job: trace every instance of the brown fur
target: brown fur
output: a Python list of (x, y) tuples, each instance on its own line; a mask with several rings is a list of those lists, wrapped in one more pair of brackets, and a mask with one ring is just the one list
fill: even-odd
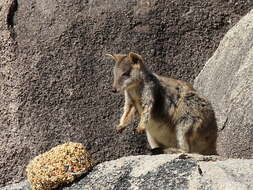
[(149, 71), (145, 65), (143, 59), (140, 55), (133, 53), (127, 54), (107, 54), (115, 60), (113, 88), (119, 91), (124, 92), (125, 98), (124, 112), (116, 129), (117, 131), (122, 132), (129, 123), (133, 120), (136, 111), (140, 117), (140, 121), (136, 131), (140, 133), (146, 131), (148, 141), (152, 149), (161, 148), (166, 153), (184, 152), (206, 154), (204, 155), (216, 154), (217, 125), (213, 109), (210, 103), (203, 97), (198, 94), (191, 84), (184, 81), (174, 79), (157, 75)]

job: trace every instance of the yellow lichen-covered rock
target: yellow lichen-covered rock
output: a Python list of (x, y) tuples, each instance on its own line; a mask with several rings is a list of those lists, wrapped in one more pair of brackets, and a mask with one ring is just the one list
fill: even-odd
[(61, 185), (72, 182), (75, 178), (86, 172), (94, 165), (91, 159), (91, 155), (88, 153), (83, 145), (79, 143), (73, 143), (72, 142), (59, 145), (53, 148), (49, 151), (43, 154), (39, 155), (32, 160), (31, 160), (26, 169), (28, 181), (29, 181), (31, 185), (33, 190), (48, 190), (56, 188)]

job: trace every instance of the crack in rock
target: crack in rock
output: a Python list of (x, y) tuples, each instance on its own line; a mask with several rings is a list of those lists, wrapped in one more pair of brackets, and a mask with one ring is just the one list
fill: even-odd
[(18, 9), (18, 1), (16, 0), (12, 0), (9, 7), (7, 11), (6, 20), (7, 27), (10, 33), (11, 38), (15, 40), (16, 36), (16, 32), (14, 30), (14, 24), (15, 26), (14, 18), (15, 14)]

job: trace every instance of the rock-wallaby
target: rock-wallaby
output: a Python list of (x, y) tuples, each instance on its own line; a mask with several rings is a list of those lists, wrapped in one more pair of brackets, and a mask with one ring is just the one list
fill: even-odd
[(175, 153), (179, 152), (196, 153), (207, 155), (216, 154), (217, 125), (214, 112), (210, 103), (203, 97), (198, 94), (191, 84), (183, 81), (157, 75), (149, 70), (144, 63), (143, 57), (132, 52), (128, 54), (106, 54), (115, 60), (116, 63), (113, 71), (114, 75), (113, 90), (124, 93), (125, 99), (124, 111), (119, 123), (116, 127), (117, 132), (123, 131), (128, 124), (132, 121), (136, 111), (140, 117), (140, 121), (136, 131), (140, 133), (146, 131), (147, 138), (153, 154), (166, 153)]

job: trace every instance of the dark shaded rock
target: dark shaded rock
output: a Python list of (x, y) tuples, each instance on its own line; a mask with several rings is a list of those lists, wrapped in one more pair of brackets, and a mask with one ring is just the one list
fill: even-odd
[(195, 78), (206, 61), (214, 51), (223, 35), (234, 23), (252, 7), (252, 2), (245, 0), (220, 1), (214, 0), (200, 0), (196, 1), (184, 0), (173, 1), (161, 0), (139, 1), (138, 5), (135, 1), (95, 0), (91, 1), (79, 0), (72, 1), (66, 0), (59, 1), (33, 0), (5, 0), (0, 3), (0, 117), (1, 126), (0, 141), (0, 185), (19, 181), (24, 178), (24, 168), (29, 160), (57, 145), (70, 141), (82, 143), (87, 147), (88, 151), (93, 153), (94, 159), (99, 162), (118, 158), (122, 156), (142, 154), (147, 153), (146, 137), (133, 134), (131, 127), (122, 134), (116, 134), (114, 127), (118, 121), (122, 105), (122, 97), (111, 93), (112, 74), (111, 76), (112, 62), (104, 60), (104, 53), (113, 52), (117, 53), (122, 52), (135, 51), (143, 55), (154, 72), (190, 81)]
[(252, 22), (253, 11), (252, 11), (246, 16), (227, 33), (214, 54), (209, 60), (195, 81), (195, 87), (201, 91), (213, 104), (218, 122), (218, 127), (220, 130), (218, 140), (218, 153), (223, 156), (239, 158), (253, 158), (253, 20)]

